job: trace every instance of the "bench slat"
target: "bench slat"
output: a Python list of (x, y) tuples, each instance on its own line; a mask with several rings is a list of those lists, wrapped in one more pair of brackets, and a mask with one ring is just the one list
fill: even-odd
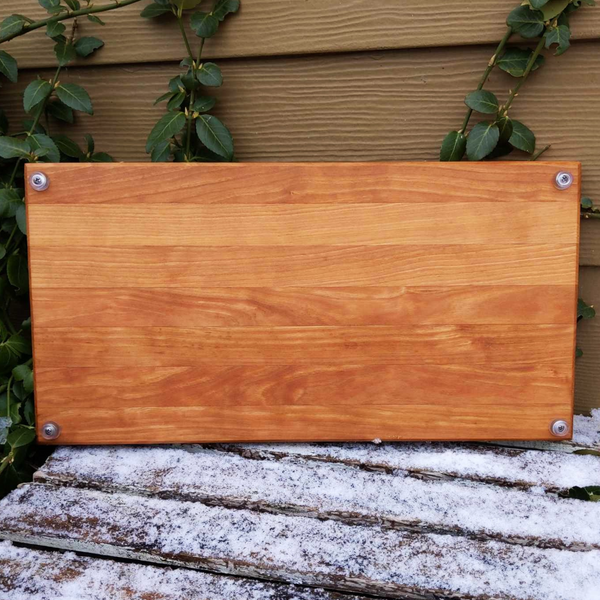
[(364, 597), (343, 595), (333, 592), (284, 584), (266, 583), (246, 579), (221, 576), (191, 570), (166, 568), (85, 557), (69, 553), (49, 552), (14, 546), (11, 542), (2, 542), (0, 546), (0, 590), (3, 600), (66, 600), (72, 598), (81, 600), (209, 600), (368, 600)]
[[(449, 532), (481, 539), (494, 539), (543, 547), (581, 549), (600, 548), (600, 504), (584, 502), (502, 487), (455, 481), (426, 481), (383, 473), (369, 472), (344, 465), (310, 461), (250, 460), (235, 454), (201, 449), (191, 453), (181, 449), (145, 447), (135, 448), (60, 448), (37, 475), (37, 480), (76, 486), (87, 486), (109, 492), (121, 492), (201, 502), (219, 506), (256, 509), (275, 513), (298, 514), (365, 524), (381, 524), (386, 527), (441, 533)], [(600, 461), (588, 456), (597, 465), (600, 482)]]
[(600, 551), (576, 552), (564, 550), (546, 550), (491, 541), (483, 542), (451, 535), (417, 534), (375, 527), (353, 526), (339, 522), (205, 506), (201, 504), (28, 483), (4, 499), (0, 520), (1, 537), (15, 541), (24, 540), (28, 543), (209, 570), (225, 573), (271, 579), (361, 593), (380, 594), (395, 598), (426, 598), (456, 594), (471, 598), (507, 597), (526, 600), (571, 600), (574, 588), (580, 598), (591, 598), (600, 584)]
[[(357, 466), (363, 469), (393, 473), (400, 470), (412, 476), (427, 479), (441, 479), (454, 478), (524, 488), (540, 487), (549, 492), (565, 494), (571, 487), (597, 485), (600, 481), (600, 461), (594, 456), (571, 456), (565, 453), (546, 452), (478, 445), (429, 443), (335, 444), (220, 444), (216, 448), (254, 459), (279, 459), (296, 458)], [(195, 446), (185, 446), (192, 452)]]

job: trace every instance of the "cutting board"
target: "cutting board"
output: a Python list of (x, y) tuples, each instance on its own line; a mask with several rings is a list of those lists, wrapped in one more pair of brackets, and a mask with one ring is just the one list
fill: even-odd
[[(27, 202), (37, 421), (40, 442), (64, 444), (145, 444), (190, 442), (273, 441), (556, 439), (550, 428), (557, 419), (571, 423), (576, 319), (580, 169), (579, 163), (503, 162), (495, 163), (94, 164), (28, 165), (27, 175), (41, 170), (50, 180), (46, 191), (27, 190)], [(558, 190), (554, 181), (559, 171), (572, 172), (575, 181), (569, 189)], [(43, 439), (43, 426), (55, 423), (56, 439)]]

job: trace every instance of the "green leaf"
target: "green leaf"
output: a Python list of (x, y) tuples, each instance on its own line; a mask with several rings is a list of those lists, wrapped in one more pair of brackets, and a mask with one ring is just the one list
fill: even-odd
[(524, 38), (528, 39), (537, 37), (544, 31), (544, 16), (542, 12), (538, 10), (533, 10), (526, 5), (522, 5), (514, 9), (509, 15), (507, 19), (507, 25)]
[(176, 76), (169, 81), (169, 90), (173, 93), (177, 93), (186, 89), (184, 84), (182, 81), (180, 76)]
[(52, 138), (58, 149), (61, 153), (69, 157), (78, 159), (83, 157), (83, 153), (78, 144), (68, 137), (67, 136), (58, 134), (53, 136)]
[(151, 152), (154, 147), (160, 142), (167, 140), (178, 134), (184, 126), (186, 122), (185, 114), (181, 112), (169, 112), (160, 119), (151, 132), (148, 138), (146, 148), (146, 152)]
[(57, 163), (60, 162), (60, 152), (51, 138), (44, 134), (34, 134), (27, 139), (28, 143), (32, 151), (36, 151), (39, 147), (48, 151), (43, 155), (46, 156), (49, 162)]
[(595, 309), (591, 306), (581, 299), (578, 299), (577, 308), (577, 319), (583, 319), (585, 320), (594, 318), (596, 315)]
[(593, 201), (588, 197), (582, 197), (581, 200), (581, 208), (585, 209), (589, 209), (593, 208)]
[(23, 407), (23, 413), (26, 421), (29, 426), (34, 426), (35, 422), (35, 409), (33, 399), (29, 398), (25, 403)]
[(13, 189), (8, 189), (4, 188), (0, 190), (0, 217), (5, 218), (15, 217), (19, 205), (23, 204), (21, 196)]
[(202, 113), (210, 111), (214, 107), (216, 103), (216, 98), (207, 96), (197, 97), (192, 107), (192, 111), (198, 113)]
[(89, 20), (94, 23), (99, 25), (104, 26), (105, 24), (100, 18), (93, 14), (88, 14), (90, 15), (87, 15), (88, 20)]
[(491, 92), (484, 90), (477, 90), (468, 94), (465, 99), (465, 104), (470, 108), (475, 111), (486, 114), (494, 114), (498, 112), (499, 104), (495, 95)]
[(170, 91), (160, 96), (155, 100), (154, 105), (156, 105), (164, 101), (173, 97), (174, 93)]
[(23, 293), (29, 289), (28, 270), (27, 259), (19, 254), (14, 254), (8, 259), (7, 268), (7, 275), (11, 284)]
[(58, 21), (51, 21), (47, 26), (46, 35), (51, 38), (56, 38), (62, 35), (66, 28), (62, 22)]
[(0, 25), (0, 39), (1, 39), (20, 33), (23, 29), (25, 22), (21, 16), (17, 15), (11, 15), (3, 21)]
[[(515, 77), (522, 77), (524, 74), (528, 63), (533, 53), (532, 49), (509, 48), (496, 63), (499, 68), (504, 71)], [(542, 55), (538, 55), (532, 68), (532, 72), (536, 70), (544, 64), (545, 59)]]
[(546, 35), (545, 47), (548, 49), (553, 45), (557, 45), (557, 48), (554, 54), (557, 56), (563, 54), (570, 46), (570, 39), (571, 33), (569, 28), (564, 25), (560, 25), (548, 31)]
[(18, 71), (17, 62), (11, 55), (4, 51), (0, 51), (0, 72), (6, 76), (13, 83), (17, 82), (18, 78)]
[(563, 11), (569, 7), (571, 0), (549, 0), (541, 9), (544, 21), (549, 21), (560, 15)]
[(168, 162), (170, 157), (171, 151), (171, 145), (169, 139), (159, 143), (152, 149), (151, 158), (152, 162)]
[(215, 117), (211, 115), (200, 115), (196, 121), (196, 128), (197, 134), (201, 142), (209, 149), (221, 156), (229, 160), (233, 158), (234, 149), (232, 136), (228, 129)]
[(217, 32), (219, 25), (219, 21), (216, 16), (210, 13), (202, 12), (198, 11), (191, 16), (191, 28), (196, 34), (198, 36), (202, 38), (210, 38)]
[(512, 135), (513, 127), (511, 119), (507, 117), (502, 117), (496, 121), (500, 134), (499, 139), (499, 143), (502, 144), (509, 142), (511, 135)]
[(542, 8), (545, 4), (547, 4), (549, 0), (529, 0), (530, 4), (534, 9), (538, 9)]
[(105, 163), (114, 162), (114, 161), (113, 157), (108, 154), (104, 152), (97, 152), (99, 153), (94, 153), (91, 157), (91, 162), (101, 163)]
[(30, 428), (23, 426), (18, 427), (9, 434), (7, 438), (7, 442), (13, 449), (29, 445), (35, 440), (36, 435), (34, 430)]
[(75, 50), (77, 54), (82, 57), (86, 57), (90, 55), (96, 51), (104, 46), (104, 42), (98, 38), (89, 36), (80, 38), (75, 44)]
[(48, 112), (52, 116), (57, 119), (71, 124), (74, 123), (74, 114), (72, 109), (64, 104), (60, 100), (56, 99), (56, 100), (48, 102), (46, 107)]
[(221, 71), (219, 67), (213, 63), (209, 62), (203, 64), (201, 68), (198, 72), (198, 79), (203, 85), (213, 87), (218, 87), (222, 85), (223, 80)]
[(467, 139), (467, 155), (470, 161), (478, 161), (484, 158), (494, 150), (499, 140), (499, 130), (496, 124), (489, 122), (479, 122), (470, 132)]
[(0, 157), (5, 159), (16, 158), (26, 158), (29, 154), (29, 147), (26, 142), (17, 138), (5, 136), (0, 136)]
[(167, 13), (172, 13), (172, 12), (169, 6), (162, 6), (158, 4), (154, 3), (145, 7), (140, 14), (141, 17), (146, 18), (155, 18)]
[(179, 108), (186, 98), (186, 94), (184, 92), (180, 92), (172, 96), (167, 105), (167, 110), (171, 111), (176, 110)]
[(15, 379), (15, 380), (23, 382), (24, 389), (27, 394), (32, 393), (34, 389), (33, 382), (33, 371), (27, 364), (23, 364), (13, 368), (12, 373)]
[(58, 7), (60, 3), (60, 0), (39, 0), (39, 4), (44, 8), (47, 10)]
[(71, 10), (75, 11), (80, 10), (81, 6), (79, 0), (64, 0), (65, 3)]
[(19, 229), (23, 235), (27, 235), (27, 230), (26, 209), (25, 204), (21, 203), (17, 208), (15, 216), (16, 221)]
[(87, 113), (88, 114), (93, 115), (93, 109), (90, 97), (86, 91), (81, 87), (75, 84), (60, 84), (56, 89), (56, 93), (59, 99), (66, 105), (75, 110)]
[(440, 161), (460, 161), (464, 156), (466, 149), (466, 138), (463, 133), (456, 131), (452, 131), (446, 135), (443, 141), (440, 152)]
[(15, 355), (19, 356), (24, 354), (31, 355), (31, 345), (29, 341), (24, 337), (18, 334), (14, 334), (5, 342), (5, 346)]
[(51, 94), (52, 90), (52, 86), (48, 81), (41, 79), (36, 79), (27, 86), (24, 93), (23, 105), (26, 112), (30, 112), (34, 108), (41, 102)]
[(85, 134), (85, 138), (87, 147), (87, 152), (88, 154), (92, 154), (95, 150), (95, 141), (92, 135), (88, 134)]
[(77, 58), (77, 54), (74, 46), (70, 43), (60, 41), (55, 45), (54, 50), (59, 66), (65, 66)]
[(212, 13), (219, 21), (223, 21), (227, 14), (234, 13), (238, 11), (240, 6), (240, 0), (217, 0)]
[(536, 143), (536, 138), (532, 131), (519, 121), (515, 120), (512, 121), (513, 129), (509, 142), (512, 146), (518, 149), (531, 154), (535, 151)]

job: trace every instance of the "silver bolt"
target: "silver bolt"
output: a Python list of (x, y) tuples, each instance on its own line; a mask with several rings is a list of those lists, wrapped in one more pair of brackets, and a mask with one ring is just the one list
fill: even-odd
[(49, 179), (45, 174), (40, 172), (36, 172), (30, 176), (29, 180), (31, 187), (35, 190), (39, 192), (45, 191), (49, 186)]
[(53, 440), (58, 438), (60, 434), (61, 430), (59, 425), (53, 422), (48, 422), (43, 425), (41, 432), (41, 436), (46, 440)]
[(565, 190), (571, 187), (573, 183), (574, 179), (572, 174), (568, 172), (560, 172), (556, 174), (555, 183), (556, 187), (560, 190)]
[(550, 429), (552, 434), (557, 437), (565, 437), (569, 434), (570, 430), (569, 424), (563, 420), (555, 420), (551, 425)]

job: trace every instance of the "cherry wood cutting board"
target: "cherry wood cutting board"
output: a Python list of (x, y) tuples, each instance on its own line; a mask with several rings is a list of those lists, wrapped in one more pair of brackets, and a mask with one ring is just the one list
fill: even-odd
[[(43, 170), (51, 183), (46, 191), (26, 190), (38, 432), (48, 421), (60, 426), (60, 437), (46, 443), (73, 444), (262, 441), (554, 439), (549, 426), (559, 418), (571, 424), (576, 316), (580, 180), (580, 163), (505, 162), (497, 163), (421, 163), (73, 164), (28, 166), (27, 174)], [(573, 173), (573, 187), (561, 191), (554, 186), (558, 171)]]

